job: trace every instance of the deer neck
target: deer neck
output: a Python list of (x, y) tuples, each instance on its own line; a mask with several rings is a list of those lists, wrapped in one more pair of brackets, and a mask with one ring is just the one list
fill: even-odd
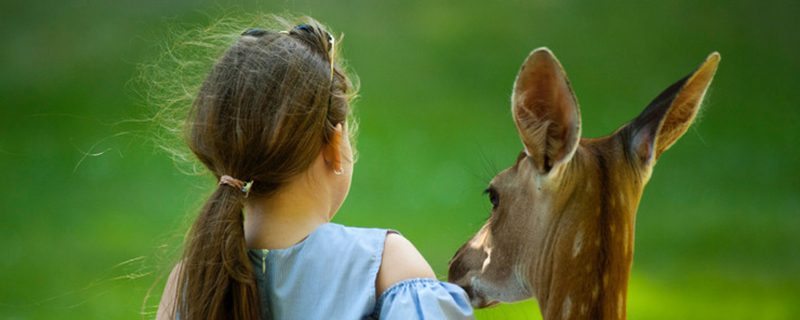
[(547, 230), (541, 239), (539, 254), (531, 275), (532, 285), (541, 310), (545, 319), (626, 319), (626, 303), (629, 274), (632, 263), (635, 214), (642, 188), (615, 183), (615, 179), (626, 178), (609, 175), (614, 164), (606, 162), (602, 155), (592, 154), (591, 150), (581, 150), (576, 155), (569, 173), (581, 178), (565, 179), (570, 186), (560, 186), (561, 190), (572, 190), (572, 192), (560, 192)]

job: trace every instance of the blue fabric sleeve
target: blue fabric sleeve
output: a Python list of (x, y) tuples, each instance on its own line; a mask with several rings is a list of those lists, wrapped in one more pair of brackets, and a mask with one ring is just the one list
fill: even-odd
[(377, 302), (376, 309), (373, 315), (374, 319), (384, 319), (388, 320), (397, 319), (407, 320), (420, 319), (474, 319), (474, 315), (466, 292), (455, 284), (443, 282), (433, 279), (425, 279), (421, 278), (402, 281), (392, 286), (383, 293)]

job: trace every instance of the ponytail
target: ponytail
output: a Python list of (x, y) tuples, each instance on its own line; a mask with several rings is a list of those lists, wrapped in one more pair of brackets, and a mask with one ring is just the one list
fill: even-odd
[[(301, 27), (286, 27), (287, 32), (250, 29), (243, 33), (214, 64), (191, 103), (186, 120), (178, 126), (189, 149), (204, 166), (218, 178), (230, 175), (256, 182), (234, 187), (228, 183), (218, 186), (200, 211), (185, 240), (182, 260), (175, 274), (174, 313), (181, 319), (261, 319), (260, 297), (245, 242), (243, 209), (245, 196), (264, 198), (272, 196), (284, 185), (309, 168), (333, 135), (335, 123), (346, 124), (351, 111), (349, 102), (356, 94), (340, 62), (336, 62), (335, 46), (329, 33), (317, 22), (310, 18), (304, 18)], [(351, 122), (347, 132), (355, 132), (355, 123)], [(181, 81), (180, 91), (186, 90)]]
[(260, 319), (260, 301), (252, 268), (246, 248), (243, 225), (243, 193), (239, 190), (221, 184), (206, 202), (199, 214), (186, 240), (186, 248), (183, 255), (181, 271), (176, 292), (176, 310), (181, 319)]

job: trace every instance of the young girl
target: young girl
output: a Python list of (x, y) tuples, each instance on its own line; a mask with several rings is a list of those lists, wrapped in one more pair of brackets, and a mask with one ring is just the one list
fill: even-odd
[(349, 192), (354, 167), (348, 122), (353, 85), (333, 60), (335, 39), (318, 23), (308, 17), (305, 22), (284, 31), (248, 30), (218, 60), (195, 97), (186, 125), (185, 139), (190, 149), (218, 180), (218, 186), (202, 208), (187, 238), (182, 259), (170, 274), (156, 319), (460, 319), (473, 317), (466, 293), (458, 286), (437, 281), (431, 267), (409, 241), (392, 230), (352, 228), (330, 222)]

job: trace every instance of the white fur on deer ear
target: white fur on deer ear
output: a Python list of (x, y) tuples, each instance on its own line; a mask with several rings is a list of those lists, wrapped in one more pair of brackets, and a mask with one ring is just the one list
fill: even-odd
[(533, 51), (528, 57), (522, 66), (515, 82), (512, 100), (512, 112), (515, 123), (527, 154), (533, 161), (540, 174), (547, 174), (555, 167), (569, 161), (575, 153), (580, 139), (580, 114), (578, 104), (562, 66), (549, 49), (545, 48), (540, 48)]
[(631, 142), (632, 153), (637, 156), (643, 164), (651, 164), (653, 160), (657, 160), (661, 154), (677, 141), (689, 128), (696, 116), (702, 101), (716, 71), (721, 56), (714, 51), (697, 70), (669, 87), (653, 100), (643, 112), (629, 124), (632, 135)]

